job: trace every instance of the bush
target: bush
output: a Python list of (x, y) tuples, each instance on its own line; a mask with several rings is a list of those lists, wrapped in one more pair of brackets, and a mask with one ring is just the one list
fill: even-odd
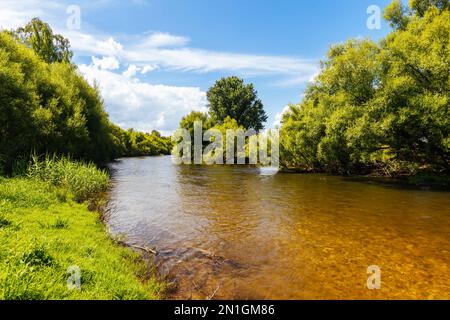
[[(281, 147), (282, 163), (284, 167), (309, 171), (323, 171), (342, 174), (365, 174), (380, 169), (389, 172), (416, 174), (419, 170), (431, 172), (436, 175), (450, 175), (450, 45), (450, 11), (448, 6), (438, 8), (431, 4), (422, 14), (416, 16), (414, 8), (406, 21), (401, 22), (402, 26), (377, 43), (367, 40), (352, 40), (333, 46), (329, 51), (327, 59), (321, 63), (321, 71), (309, 86), (301, 103), (290, 107), (283, 117), (281, 132)], [(399, 8), (397, 0), (394, 7), (389, 7), (388, 16), (392, 23), (392, 8)], [(400, 24), (400, 15), (396, 24)]]
[(30, 164), (27, 170), (27, 176), (31, 178), (38, 179), (44, 181), (50, 182), (52, 185), (65, 188), (71, 192), (74, 196), (75, 201), (82, 202), (96, 197), (97, 194), (106, 191), (108, 187), (109, 181), (108, 173), (104, 170), (98, 169), (96, 165), (92, 163), (76, 162), (67, 157), (60, 158), (47, 156), (41, 161), (38, 156), (33, 156)]
[(3, 31), (0, 35), (0, 170), (9, 173), (14, 170), (13, 163), (18, 157), (28, 155), (31, 149), (41, 153), (47, 152), (73, 156), (98, 163), (104, 162), (112, 159), (114, 146), (110, 132), (110, 122), (105, 110), (98, 88), (90, 86), (73, 65), (66, 62), (48, 63), (40, 59), (36, 53), (19, 42), (8, 33)]
[[(116, 157), (127, 156), (170, 154), (171, 138), (163, 137), (156, 131), (149, 133), (136, 132), (132, 130), (126, 131), (112, 124), (105, 110), (103, 101), (98, 87), (89, 85), (79, 72), (76, 66), (69, 61), (57, 59), (43, 59), (41, 50), (19, 37), (12, 36), (10, 32), (0, 31), (0, 175), (7, 174), (19, 169), (23, 163), (17, 160), (29, 155), (30, 150), (35, 150), (38, 154), (47, 153), (62, 155), (70, 155), (76, 158), (102, 164)], [(38, 20), (33, 20), (32, 24), (37, 24), (49, 29), (50, 36), (52, 33), (50, 27)], [(63, 43), (68, 43), (68, 39), (62, 39)], [(26, 30), (34, 30), (27, 25)], [(59, 56), (56, 52), (49, 56)], [(68, 51), (67, 58), (72, 55)]]

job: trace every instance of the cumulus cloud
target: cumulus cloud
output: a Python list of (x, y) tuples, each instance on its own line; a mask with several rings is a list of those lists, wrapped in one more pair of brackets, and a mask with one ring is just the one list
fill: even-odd
[(101, 69), (108, 70), (115, 70), (119, 68), (119, 62), (116, 57), (112, 56), (107, 56), (109, 57), (96, 58), (98, 57), (92, 57), (92, 59), (93, 65)]
[(144, 65), (141, 69), (141, 74), (145, 74), (155, 70), (159, 68), (158, 67), (157, 65)]
[(155, 35), (150, 36), (150, 40), (146, 37), (129, 37), (134, 40), (127, 43), (122, 43), (109, 36), (85, 34), (78, 31), (70, 31), (65, 34), (71, 42), (73, 49), (77, 52), (92, 55), (114, 55), (127, 63), (142, 66), (150, 66), (188, 72), (200, 72), (231, 71), (238, 72), (243, 75), (255, 76), (262, 75), (272, 75), (286, 78), (279, 82), (285, 85), (296, 85), (309, 81), (317, 71), (317, 62), (295, 57), (263, 55), (242, 54), (205, 50), (183, 46), (173, 46), (182, 44), (181, 37), (165, 34), (163, 39), (154, 39)]
[(105, 101), (106, 108), (113, 122), (124, 128), (134, 128), (138, 130), (145, 131), (158, 130), (166, 134), (170, 133), (176, 129), (180, 120), (181, 115), (186, 114), (193, 110), (206, 111), (206, 93), (196, 87), (181, 87), (161, 85), (156, 85), (140, 81), (139, 79), (127, 77), (121, 74), (99, 68), (92, 63), (90, 64), (81, 64), (78, 69), (90, 83), (98, 82), (103, 97)]
[[(66, 9), (69, 2), (60, 2), (45, 0), (0, 0), (0, 27), (9, 29), (21, 26), (36, 16), (48, 22), (55, 31), (62, 34), (70, 40), (72, 49), (77, 56), (92, 57), (92, 63), (79, 65), (79, 70), (92, 83), (96, 81), (99, 85), (109, 113), (114, 122), (126, 128), (134, 128), (148, 131), (154, 129), (166, 132), (176, 129), (181, 116), (193, 110), (205, 111), (206, 101), (206, 93), (196, 87), (179, 87), (147, 83), (138, 77), (155, 70), (204, 73), (209, 72), (233, 72), (242, 76), (273, 76), (280, 86), (295, 86), (312, 80), (317, 71), (317, 62), (297, 57), (287, 56), (247, 54), (206, 50), (190, 46), (190, 39), (185, 36), (159, 32), (148, 33), (141, 35), (123, 35), (119, 37), (109, 34), (101, 33), (83, 22), (81, 30), (68, 30), (65, 23)], [(81, 0), (83, 10), (91, 10), (107, 4), (112, 0), (99, 0), (93, 1)], [(146, 4), (145, 0), (132, 0), (137, 4)], [(282, 114), (277, 114), (275, 122), (279, 123)], [(121, 66), (128, 66), (125, 70)]]
[[(280, 77), (279, 84), (285, 86), (296, 85), (309, 81), (317, 71), (317, 61), (313, 61), (296, 57), (265, 55), (241, 54), (230, 52), (219, 52), (189, 47), (189, 37), (160, 32), (156, 32), (139, 36), (127, 35), (120, 42), (111, 35), (100, 34), (96, 32), (89, 33), (84, 24), (82, 30), (67, 30), (60, 17), (66, 15), (65, 11), (67, 4), (44, 0), (25, 0), (21, 1), (3, 0), (0, 4), (0, 22), (5, 27), (10, 28), (22, 25), (33, 17), (38, 16), (50, 22), (52, 26), (70, 40), (73, 50), (78, 54), (114, 57), (127, 64), (133, 64), (141, 67), (148, 66), (157, 66), (173, 70), (202, 72), (225, 71), (237, 72), (243, 76), (272, 75)], [(103, 5), (109, 0), (97, 0), (89, 4), (89, 7)], [(150, 72), (149, 67), (142, 69), (143, 73)]]
[(123, 46), (112, 37), (96, 36), (75, 30), (69, 30), (60, 32), (70, 40), (71, 47), (76, 53), (81, 54), (100, 56), (110, 56), (121, 57), (123, 50)]
[(52, 15), (52, 13), (65, 10), (66, 7), (58, 3), (49, 1), (29, 0), (18, 1), (16, 0), (0, 0), (0, 28), (7, 29), (14, 29), (24, 25), (34, 17), (38, 16), (48, 20)]
[(123, 76), (127, 78), (131, 78), (134, 77), (139, 70), (139, 69), (140, 68), (135, 65), (130, 65), (126, 71), (124, 73), (123, 71)]

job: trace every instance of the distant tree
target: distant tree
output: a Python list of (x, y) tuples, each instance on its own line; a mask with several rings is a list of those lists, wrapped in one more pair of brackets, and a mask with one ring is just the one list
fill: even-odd
[(207, 95), (210, 115), (217, 121), (221, 123), (228, 117), (236, 120), (238, 124), (248, 129), (254, 129), (258, 131), (264, 128), (263, 123), (267, 121), (267, 116), (264, 110), (261, 100), (257, 98), (257, 93), (254, 89), (253, 84), (249, 84), (245, 85), (242, 79), (234, 77), (223, 78), (217, 81), (214, 86), (208, 90)]
[(70, 44), (69, 40), (58, 34), (54, 34), (49, 25), (38, 18), (33, 18), (28, 24), (11, 32), (18, 40), (34, 50), (37, 55), (47, 63), (62, 62), (70, 62), (73, 54), (70, 50)]
[(194, 131), (194, 122), (198, 121), (202, 122), (202, 130), (207, 130), (211, 128), (214, 124), (213, 120), (209, 117), (207, 113), (205, 113), (197, 111), (192, 111), (181, 119), (179, 126), (179, 128), (185, 129), (189, 130), (192, 135)]

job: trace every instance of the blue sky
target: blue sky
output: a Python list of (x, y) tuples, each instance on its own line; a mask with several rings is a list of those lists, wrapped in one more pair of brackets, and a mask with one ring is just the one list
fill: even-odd
[[(367, 7), (374, 5), (384, 8), (391, 0), (344, 0), (340, 1), (324, 0), (286, 0), (282, 1), (268, 0), (137, 0), (121, 1), (117, 0), (77, 1), (24, 0), (20, 1), (0, 0), (0, 27), (12, 28), (23, 24), (32, 17), (37, 16), (48, 22), (56, 31), (70, 38), (80, 72), (91, 82), (97, 82), (101, 89), (107, 110), (113, 121), (126, 128), (131, 127), (147, 131), (154, 129), (169, 133), (175, 129), (182, 116), (192, 110), (205, 110), (206, 103), (205, 92), (219, 77), (237, 75), (254, 84), (269, 116), (267, 127), (272, 126), (286, 105), (299, 102), (304, 88), (318, 70), (319, 61), (324, 58), (330, 45), (357, 37), (367, 37), (377, 40), (389, 32), (389, 27), (383, 22), (379, 30), (370, 30), (367, 26)], [(81, 15), (77, 15), (69, 5), (76, 5)], [(80, 21), (79, 27), (72, 22)]]

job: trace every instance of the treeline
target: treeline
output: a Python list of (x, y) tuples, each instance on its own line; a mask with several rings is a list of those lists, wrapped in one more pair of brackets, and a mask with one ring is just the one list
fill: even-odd
[(329, 50), (328, 59), (321, 63), (321, 72), (307, 89), (303, 101), (297, 105), (292, 105), (283, 118), (281, 132), (281, 160), (284, 167), (305, 171), (322, 171), (341, 174), (370, 173), (377, 172), (384, 175), (416, 174), (422, 172), (431, 172), (435, 174), (450, 174), (450, 13), (448, 0), (412, 0), (407, 8), (400, 0), (396, 0), (385, 10), (385, 17), (394, 29), (389, 35), (378, 43), (367, 40), (352, 40), (334, 46)]
[(161, 137), (157, 132), (146, 134), (131, 130), (125, 131), (111, 123), (104, 109), (104, 105), (98, 88), (90, 86), (77, 70), (76, 66), (70, 61), (72, 55), (68, 41), (59, 35), (54, 34), (48, 25), (37, 19), (33, 19), (26, 27), (13, 31), (0, 31), (0, 173), (10, 173), (16, 160), (20, 158), (26, 158), (33, 154), (46, 154), (69, 155), (73, 158), (103, 163), (119, 156), (168, 154), (170, 150), (170, 139)]
[(158, 131), (154, 130), (150, 133), (145, 133), (133, 130), (133, 129), (124, 130), (115, 125), (111, 125), (111, 129), (115, 148), (115, 153), (120, 156), (133, 156), (156, 155), (170, 155), (173, 145), (171, 137), (163, 137)]

